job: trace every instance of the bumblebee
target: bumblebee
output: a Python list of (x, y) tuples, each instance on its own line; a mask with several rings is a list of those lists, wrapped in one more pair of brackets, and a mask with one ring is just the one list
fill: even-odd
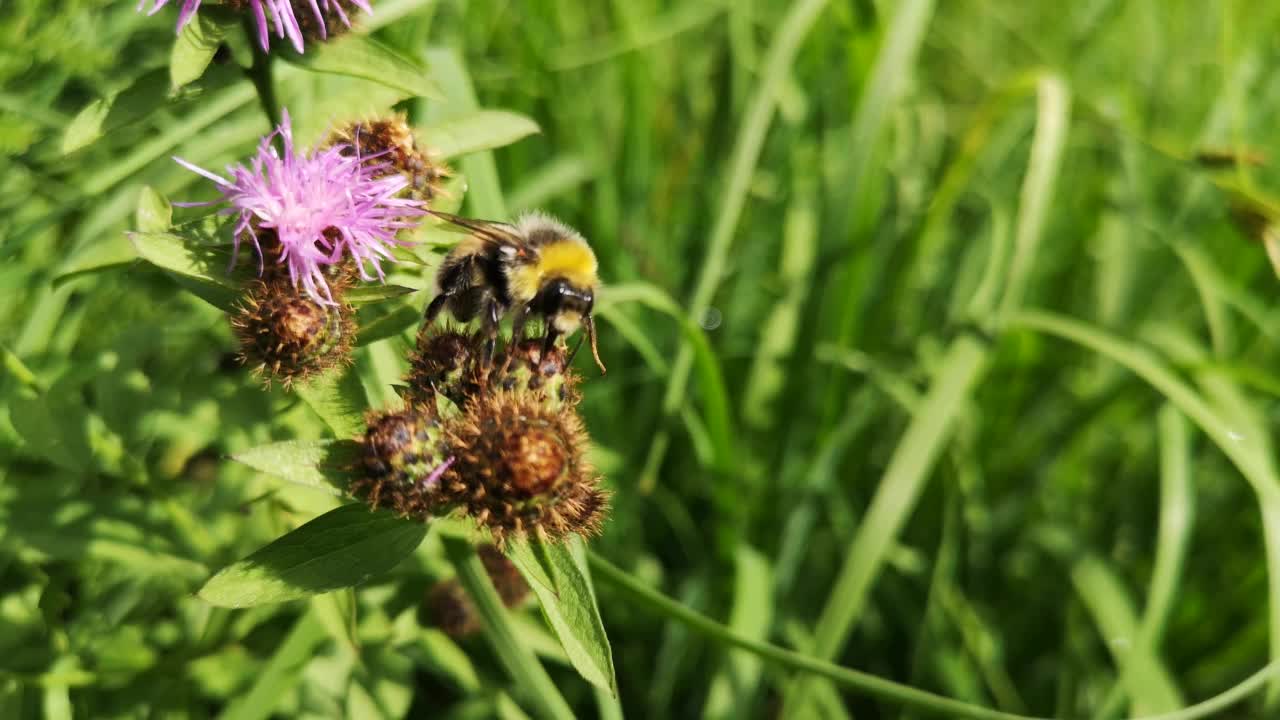
[(489, 339), (488, 353), (491, 357), (501, 318), (510, 310), (513, 324), (512, 343), (522, 341), (528, 316), (540, 316), (545, 323), (544, 352), (550, 352), (558, 337), (570, 335), (581, 326), (595, 361), (602, 373), (606, 372), (598, 353), (593, 317), (594, 295), (599, 284), (595, 254), (581, 234), (548, 215), (537, 211), (521, 215), (514, 224), (466, 218), (436, 211), (427, 212), (470, 231), (470, 236), (453, 248), (436, 273), (437, 295), (426, 308), (423, 321), (429, 326), (445, 308), (460, 322), (469, 322), (478, 316)]

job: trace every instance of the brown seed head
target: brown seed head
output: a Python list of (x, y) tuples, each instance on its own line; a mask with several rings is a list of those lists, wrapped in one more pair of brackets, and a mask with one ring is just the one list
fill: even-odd
[(478, 388), (475, 365), (480, 353), (480, 340), (474, 335), (469, 335), (454, 331), (432, 332), (430, 328), (425, 328), (418, 333), (415, 353), (410, 356), (410, 371), (406, 379), (409, 389), (407, 396), (418, 402), (427, 403), (434, 402), (434, 393), (439, 392), (461, 407)]
[(435, 584), (428, 592), (426, 602), (431, 621), (450, 637), (457, 639), (472, 635), (481, 629), (481, 624), (475, 608), (470, 598), (455, 578)]
[(406, 194), (429, 204), (443, 194), (443, 185), (452, 174), (448, 167), (430, 159), (429, 154), (418, 145), (413, 131), (402, 114), (351, 123), (335, 132), (330, 139), (330, 143), (345, 143), (355, 150), (372, 165), (381, 166), (379, 174), (383, 176), (395, 173), (403, 174), (408, 182)]
[(294, 381), (306, 379), (340, 364), (349, 363), (355, 328), (353, 308), (341, 301), (341, 285), (331, 286), (338, 306), (321, 306), (300, 293), (286, 278), (271, 277), (251, 284), (230, 321), (240, 346), (239, 358), (242, 364), (249, 365), (270, 384), (272, 380), (279, 380), (288, 389)]
[(470, 399), (461, 414), (444, 421), (445, 453), (455, 459), (437, 487), (439, 503), (460, 508), (470, 517), (491, 531), (495, 542), (501, 547), (508, 536), (535, 535), (556, 540), (570, 533), (591, 534), (597, 531), (607, 502), (594, 469), (585, 458), (587, 435), (571, 404), (548, 404), (545, 394), (529, 391), (517, 392), (489, 389)]
[(484, 543), (476, 547), (478, 555), (486, 569), (487, 573), (505, 606), (509, 608), (517, 606), (527, 598), (530, 588), (517, 567), (495, 545)]
[(358, 441), (360, 445), (358, 476), (351, 486), (351, 493), (364, 499), (374, 508), (388, 506), (405, 516), (424, 519), (430, 516), (435, 508), (431, 501), (433, 494), (432, 485), (437, 482), (447, 461), (441, 450), (441, 428), (433, 412), (418, 406), (412, 406), (402, 410), (386, 412), (371, 412), (366, 419), (367, 431)]

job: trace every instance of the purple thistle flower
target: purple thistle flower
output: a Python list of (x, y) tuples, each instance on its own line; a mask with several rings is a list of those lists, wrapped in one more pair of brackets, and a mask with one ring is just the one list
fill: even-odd
[[(237, 0), (229, 4), (234, 8), (243, 10), (246, 5), (254, 14), (260, 45), (264, 51), (268, 50), (272, 25), (277, 38), (288, 38), (299, 54), (304, 51), (303, 31), (295, 11), (293, 0)], [(326, 13), (333, 12), (345, 26), (350, 27), (350, 21), (343, 7), (344, 1), (372, 15), (372, 9), (368, 0), (296, 0), (300, 4), (305, 3), (313, 14), (321, 37), (327, 37)], [(201, 5), (202, 0), (183, 0), (177, 26), (179, 32), (189, 23)], [(151, 0), (152, 5), (147, 15), (154, 14), (168, 4), (170, 0)], [(148, 0), (140, 0), (137, 9), (142, 12)]]
[[(263, 271), (264, 256), (257, 233), (261, 228), (274, 231), (281, 249), (279, 263), (286, 265), (295, 288), (300, 283), (311, 298), (320, 304), (335, 304), (323, 269), (350, 255), (364, 280), (371, 280), (365, 266), (371, 264), (379, 280), (384, 277), (380, 261), (393, 261), (392, 246), (412, 244), (395, 237), (398, 230), (416, 226), (412, 218), (425, 214), (421, 201), (398, 196), (408, 183), (400, 173), (381, 176), (384, 164), (370, 161), (376, 156), (361, 157), (358, 149), (339, 144), (302, 153), (295, 152), (287, 109), (280, 127), (262, 139), (249, 167), (242, 164), (227, 166), (229, 180), (176, 157), (176, 162), (216, 183), (223, 199), (190, 205), (230, 204), (218, 214), (237, 215), (232, 266), (244, 237), (251, 239), (259, 258), (259, 274)], [(278, 134), (282, 139), (284, 154), (279, 154), (271, 142)]]

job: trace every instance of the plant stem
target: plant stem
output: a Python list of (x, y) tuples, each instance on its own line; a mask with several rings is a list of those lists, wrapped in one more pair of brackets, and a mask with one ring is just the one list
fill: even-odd
[[(690, 609), (658, 592), (592, 551), (587, 557), (595, 579), (609, 585), (637, 602), (714, 640), (752, 652), (783, 667), (820, 676), (875, 697), (946, 717), (979, 720), (1041, 720), (1034, 717), (1005, 712), (966, 703), (827, 662), (773, 645), (740, 636), (725, 626)], [(1261, 690), (1269, 679), (1280, 677), (1280, 661), (1270, 663), (1234, 686), (1205, 701), (1174, 712), (1137, 718), (1133, 720), (1193, 720), (1211, 716)]]
[(253, 55), (252, 65), (246, 69), (246, 73), (254, 86), (263, 109), (272, 128), (281, 124), (280, 107), (276, 97), (272, 73), (272, 56), (260, 47), (256, 39), (254, 32), (246, 19), (245, 28)]
[(530, 650), (519, 642), (507, 612), (473, 546), (467, 539), (442, 535), (445, 551), (458, 573), (458, 579), (475, 604), (484, 624), (486, 637), (511, 676), (524, 691), (537, 716), (551, 720), (573, 720), (574, 714), (552, 680)]

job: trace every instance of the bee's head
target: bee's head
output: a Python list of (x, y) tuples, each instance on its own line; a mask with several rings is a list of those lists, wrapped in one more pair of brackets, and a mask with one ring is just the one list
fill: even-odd
[(595, 331), (592, 313), (594, 308), (594, 287), (578, 285), (562, 277), (554, 277), (544, 284), (530, 306), (530, 310), (543, 316), (548, 324), (557, 334), (568, 335), (582, 326), (590, 342), (592, 355), (603, 373), (605, 368), (599, 358), (596, 342)]
[(552, 324), (559, 333), (568, 334), (578, 329), (583, 318), (591, 314), (594, 304), (594, 290), (589, 287), (579, 287), (564, 278), (556, 277), (545, 283), (532, 304), (532, 309), (546, 318), (547, 322)]

